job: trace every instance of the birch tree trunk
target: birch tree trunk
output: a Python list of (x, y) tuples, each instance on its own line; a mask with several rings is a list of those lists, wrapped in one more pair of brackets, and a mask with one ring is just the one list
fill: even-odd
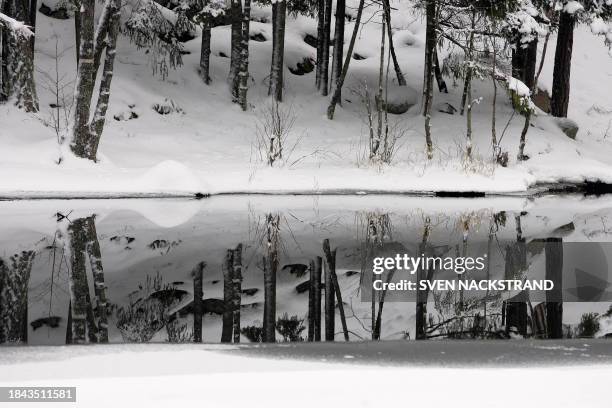
[(347, 54), (347, 58), (345, 58), (341, 75), (335, 89), (331, 100), (327, 110), (327, 116), (329, 120), (333, 120), (336, 106), (340, 101), (341, 97), (341, 90), (347, 75), (355, 44), (361, 21), (365, 0), (360, 0), (358, 7), (356, 19)]
[(426, 33), (425, 56), (425, 70), (423, 94), (424, 105), (423, 108), (423, 115), (425, 118), (425, 132), (427, 156), (430, 161), (433, 157), (433, 146), (431, 136), (431, 116), (433, 101), (434, 62), (434, 55), (437, 41), (436, 36), (436, 0), (426, 0)]
[(340, 77), (341, 77), (343, 61), (344, 40), (345, 20), (345, 0), (336, 0), (335, 28), (333, 56), (332, 63), (332, 80), (331, 78), (332, 91), (338, 85)]
[(244, 7), (242, 13), (241, 42), (240, 65), (240, 70), (239, 74), (240, 78), (239, 93), (239, 99), (240, 105), (243, 111), (246, 111), (248, 107), (247, 98), (248, 84), (249, 74), (248, 70), (249, 48), (249, 33), (251, 0), (244, 0)]
[(565, 12), (561, 12), (560, 16), (556, 47), (553, 75), (553, 83), (551, 99), (551, 114), (556, 117), (567, 117), (569, 103), (571, 63), (573, 47), (573, 34), (575, 23), (575, 19), (573, 15)]
[(200, 75), (205, 84), (209, 85), (211, 81), (210, 74), (210, 56), (211, 50), (210, 46), (211, 36), (211, 25), (210, 16), (206, 15), (202, 23), (202, 36), (201, 41), (200, 64)]
[[(94, 72), (94, 49), (93, 45), (94, 37), (94, 14), (95, 0), (82, 0), (80, 11), (81, 35), (81, 44), (79, 54), (78, 73), (75, 87), (74, 108), (74, 120), (72, 132), (72, 139), (70, 145), (72, 152), (78, 157), (96, 161), (96, 152), (92, 150), (91, 137), (89, 122), (91, 103), (95, 83)], [(73, 322), (75, 319), (75, 307), (73, 304)]]
[(281, 102), (283, 98), (283, 86), (284, 48), (286, 17), (286, 8), (287, 4), (285, 0), (281, 0), (273, 4), (273, 38), (271, 68), (270, 79), (268, 91), (268, 95), (273, 96), (276, 101)]

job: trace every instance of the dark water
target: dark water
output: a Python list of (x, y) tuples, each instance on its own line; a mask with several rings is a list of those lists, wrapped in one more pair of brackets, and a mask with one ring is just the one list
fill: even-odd
[[(234, 196), (195, 200), (49, 200), (0, 202), (0, 342), (36, 345), (105, 342), (281, 341), (390, 339), (441, 338), (475, 339), (600, 337), (612, 330), (607, 312), (612, 302), (608, 264), (612, 265), (612, 199), (574, 196), (526, 198), (448, 199), (393, 196), (323, 197)], [(549, 292), (432, 290), (411, 293), (372, 290), (372, 281), (398, 282), (407, 277), (427, 280), (550, 279), (559, 287), (554, 296)], [(399, 255), (424, 255), (448, 258), (485, 257), (485, 268), (460, 274), (435, 267), (419, 269), (415, 275), (386, 272), (378, 277), (372, 273), (373, 258)], [(329, 241), (329, 252), (324, 251), (325, 239)], [(320, 269), (321, 285), (315, 284)]]

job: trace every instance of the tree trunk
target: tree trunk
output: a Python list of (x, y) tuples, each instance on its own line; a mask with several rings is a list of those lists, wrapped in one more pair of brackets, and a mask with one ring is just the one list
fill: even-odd
[(444, 93), (448, 93), (448, 88), (444, 79), (442, 75), (437, 49), (437, 46), (434, 50), (434, 73), (436, 81), (437, 81), (439, 92)]
[(80, 8), (80, 0), (73, 0), (74, 8), (74, 17), (75, 45), (75, 49), (77, 68), (78, 70), (80, 56), (81, 40), (81, 31)]
[[(427, 307), (428, 291), (421, 291), (418, 286), (417, 286), (416, 299), (416, 317), (415, 338), (418, 340), (426, 339), (426, 323)], [(419, 253), (427, 255), (426, 253), (431, 229), (430, 219), (428, 216), (425, 221), (422, 239), (419, 248)], [(420, 281), (429, 278), (424, 272), (429, 272), (420, 267), (417, 273), (417, 284), (420, 285)]]
[(233, 250), (228, 249), (226, 255), (225, 266), (223, 270), (223, 275), (224, 281), (223, 286), (224, 308), (222, 319), (222, 326), (221, 343), (231, 343), (233, 336), (233, 304), (234, 300), (233, 287), (233, 269), (234, 259), (233, 261), (234, 254)]
[(425, 72), (423, 92), (423, 97), (424, 103), (423, 110), (423, 114), (425, 118), (425, 132), (427, 155), (430, 161), (433, 157), (433, 146), (431, 136), (431, 116), (433, 100), (434, 63), (434, 56), (436, 48), (436, 0), (427, 0), (426, 7), (426, 33), (425, 56)]
[[(77, 78), (75, 87), (74, 108), (74, 120), (70, 147), (73, 153), (78, 157), (96, 161), (96, 152), (92, 148), (89, 120), (93, 89), (95, 85), (94, 70), (94, 49), (93, 45), (94, 35), (94, 14), (95, 0), (82, 0), (80, 12), (81, 32), (81, 44)], [(73, 307), (73, 321), (75, 320), (74, 305)]]
[(211, 81), (210, 74), (210, 56), (211, 50), (210, 46), (211, 36), (211, 22), (210, 20), (211, 16), (207, 15), (202, 23), (202, 36), (201, 41), (200, 64), (200, 75), (205, 84), (209, 85)]
[(335, 337), (335, 298), (334, 287), (332, 277), (331, 269), (327, 263), (324, 268), (325, 284), (325, 341), (334, 341)]
[(526, 160), (529, 156), (525, 156), (524, 151), (526, 143), (526, 137), (529, 129), (531, 116), (531, 110), (528, 110), (524, 116), (524, 125), (522, 129), (520, 137), (519, 148), (517, 156), (518, 162)]
[(545, 244), (545, 270), (545, 279), (553, 281), (554, 286), (552, 290), (546, 292), (546, 317), (548, 333), (548, 338), (555, 339), (559, 339), (563, 337), (563, 330), (562, 322), (563, 312), (562, 291), (563, 283), (562, 279), (563, 269), (563, 246), (561, 238), (548, 238)]
[[(92, 153), (95, 161), (101, 136), (104, 128), (109, 102), (111, 85), (113, 77), (117, 38), (119, 30), (121, 0), (112, 0), (112, 6), (109, 6), (109, 15), (106, 45), (106, 52), (96, 108), (93, 116), (90, 133), (89, 148)], [(93, 81), (95, 84), (95, 79), (96, 71), (93, 71), (94, 76)], [(98, 32), (101, 31), (99, 26)]]
[(263, 328), (263, 342), (275, 342), (276, 308), (276, 278), (279, 262), (278, 256), (279, 238), (279, 225), (280, 219), (279, 215), (268, 214), (266, 222), (267, 236), (267, 243), (266, 255), (263, 259), (264, 273), (264, 305)]
[(333, 90), (338, 85), (340, 77), (341, 77), (343, 61), (344, 40), (345, 22), (345, 0), (337, 0), (336, 2), (335, 25), (334, 44), (332, 64), (332, 71), (331, 86)]
[(560, 17), (556, 48), (553, 76), (553, 83), (551, 99), (551, 114), (556, 117), (567, 117), (570, 93), (570, 80), (571, 64), (573, 45), (573, 34), (575, 23), (574, 17), (570, 14), (561, 11)]
[(239, 244), (233, 252), (233, 272), (232, 277), (234, 297), (233, 306), (233, 339), (234, 343), (240, 343), (241, 325), (241, 306), (242, 284), (242, 244)]
[(391, 9), (390, 5), (389, 0), (383, 0), (383, 4), (385, 16), (385, 20), (387, 29), (387, 34), (389, 41), (389, 48), (399, 86), (406, 86), (406, 81), (404, 77), (399, 64), (397, 58), (395, 51), (393, 40), (393, 36), (391, 22)]
[(196, 343), (202, 343), (202, 331), (203, 309), (203, 271), (206, 265), (204, 262), (200, 262), (193, 270), (194, 277), (193, 281), (194, 287), (193, 316), (194, 319), (193, 324), (193, 341)]
[(286, 20), (286, 8), (287, 4), (284, 0), (273, 3), (273, 38), (271, 68), (270, 79), (268, 91), (268, 95), (273, 96), (276, 101), (281, 102), (283, 98), (283, 81), (284, 51), (285, 28)]
[(321, 341), (321, 288), (322, 266), (322, 257), (316, 257), (316, 260), (314, 274), (314, 322), (315, 326), (314, 335), (314, 341), (319, 342)]
[(70, 285), (72, 325), (72, 342), (78, 344), (86, 342), (87, 313), (88, 307), (89, 288), (86, 273), (86, 249), (89, 241), (87, 231), (87, 218), (81, 218), (72, 222), (68, 228), (68, 233), (70, 241)]
[(333, 120), (336, 106), (340, 101), (341, 97), (341, 90), (347, 75), (355, 44), (361, 21), (365, 0), (360, 0), (355, 21), (355, 25), (353, 31), (347, 54), (347, 57), (344, 61), (342, 73), (334, 91), (330, 104), (327, 110), (327, 116), (329, 120)]
[(323, 243), (323, 248), (326, 259), (326, 270), (329, 269), (332, 282), (338, 305), (345, 341), (349, 341), (349, 337), (341, 291), (339, 285), (336, 273), (336, 256), (337, 250), (335, 249), (331, 252), (329, 240), (325, 239)]
[(309, 275), (309, 285), (308, 308), (308, 341), (313, 343), (314, 339), (315, 323), (314, 302), (314, 298), (315, 286), (314, 282), (315, 268), (315, 263), (311, 260), (308, 267)]
[(324, 27), (324, 23), (325, 17), (324, 10), (325, 0), (317, 0), (317, 41), (316, 66), (315, 85), (318, 91), (321, 87), (321, 76), (323, 56), (323, 47)]
[(248, 107), (247, 95), (249, 74), (248, 70), (249, 48), (249, 34), (250, 16), (251, 0), (244, 0), (244, 8), (242, 14), (242, 32), (240, 66), (240, 74), (239, 97), (240, 105), (243, 111), (246, 111)]
[(102, 343), (108, 343), (108, 333), (107, 300), (106, 287), (100, 247), (95, 226), (95, 217), (92, 216), (85, 219), (86, 237), (87, 241), (86, 246), (86, 251), (93, 276), (96, 312), (96, 320), (94, 324), (97, 329), (97, 342)]
[(242, 38), (242, 11), (241, 0), (231, 0), (230, 11), (232, 24), (231, 25), (231, 41), (230, 64), (230, 70), (228, 79), (233, 103), (239, 103), (239, 92), (240, 80), (239, 76)]
[(32, 251), (25, 251), (11, 256), (10, 262), (6, 262), (0, 257), (0, 344), (7, 343), (27, 343), (28, 319), (28, 292), (30, 276), (35, 253)]
[(331, 24), (332, 4), (332, 0), (325, 0), (325, 4), (324, 13), (325, 17), (323, 31), (322, 61), (321, 76), (321, 84), (320, 88), (322, 96), (327, 96), (329, 89), (329, 60), (330, 38)]

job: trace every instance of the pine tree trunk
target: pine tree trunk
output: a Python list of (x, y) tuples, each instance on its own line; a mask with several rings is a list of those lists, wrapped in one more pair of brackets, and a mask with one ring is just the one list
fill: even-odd
[(570, 14), (562, 12), (560, 16), (555, 56), (553, 75), (553, 83), (551, 99), (551, 114), (556, 117), (567, 117), (570, 93), (570, 82), (571, 64), (573, 45), (573, 34), (575, 23), (574, 17)]
[[(94, 71), (94, 14), (95, 0), (82, 0), (80, 13), (81, 31), (81, 43), (77, 79), (75, 87), (74, 108), (74, 120), (72, 132), (72, 139), (70, 145), (72, 152), (78, 157), (96, 161), (96, 152), (92, 150), (89, 120), (92, 97), (95, 84)], [(75, 306), (73, 306), (73, 321), (75, 320), (74, 311)]]
[(334, 46), (333, 52), (331, 85), (333, 90), (338, 85), (340, 77), (341, 77), (343, 61), (344, 40), (345, 20), (345, 0), (337, 0), (336, 4), (335, 23)]
[(230, 71), (228, 79), (233, 103), (239, 103), (239, 92), (240, 80), (239, 76), (242, 38), (242, 11), (241, 0), (231, 0), (230, 12), (232, 24), (231, 25), (231, 41), (230, 64)]
[(332, 0), (325, 0), (324, 16), (325, 16), (323, 31), (322, 61), (321, 76), (321, 84), (320, 88), (322, 96), (327, 96), (329, 91), (329, 50), (331, 45), (330, 40), (331, 24), (332, 4)]
[(241, 323), (241, 310), (242, 278), (242, 244), (239, 244), (233, 252), (233, 277), (232, 275), (234, 297), (233, 308), (233, 339), (234, 343), (240, 343)]
[(81, 218), (72, 222), (68, 228), (68, 233), (70, 241), (70, 285), (72, 325), (72, 342), (78, 344), (86, 342), (87, 313), (88, 307), (89, 288), (86, 273), (86, 250), (88, 242), (87, 225), (87, 218)]
[(331, 100), (327, 110), (327, 116), (329, 120), (333, 120), (336, 106), (340, 101), (341, 97), (341, 90), (344, 83), (345, 82), (353, 52), (354, 47), (360, 26), (365, 0), (360, 0), (357, 11), (357, 15), (355, 21), (355, 23), (348, 50), (347, 51), (347, 58), (345, 58), (341, 75), (338, 83), (335, 89)]
[(423, 94), (424, 105), (423, 114), (425, 118), (425, 132), (427, 155), (430, 161), (433, 157), (433, 146), (431, 136), (431, 116), (433, 101), (433, 85), (435, 68), (434, 57), (437, 42), (436, 35), (436, 4), (435, 0), (426, 0), (426, 27), (425, 62), (425, 72)]
[(391, 9), (390, 5), (389, 0), (383, 0), (383, 4), (387, 29), (387, 33), (389, 41), (389, 48), (399, 86), (406, 86), (406, 81), (404, 77), (398, 62), (394, 46), (393, 40), (393, 36), (391, 22)]
[(325, 341), (334, 341), (335, 337), (335, 298), (334, 287), (332, 277), (331, 268), (326, 264), (324, 269), (325, 285)]
[(234, 300), (233, 287), (233, 266), (234, 262), (233, 258), (234, 254), (232, 249), (228, 249), (226, 254), (225, 265), (223, 272), (223, 276), (224, 280), (223, 285), (224, 312), (222, 318), (222, 326), (221, 343), (231, 343), (233, 336), (233, 304)]
[(273, 3), (273, 43), (270, 79), (268, 91), (268, 95), (272, 95), (277, 102), (282, 102), (283, 96), (283, 86), (284, 48), (286, 17), (286, 8), (287, 4), (284, 0)]
[(247, 95), (249, 74), (248, 70), (249, 48), (249, 34), (250, 18), (251, 0), (244, 0), (244, 8), (242, 14), (242, 32), (240, 66), (240, 72), (239, 99), (240, 105), (243, 111), (246, 111), (248, 107)]
[(203, 309), (203, 271), (206, 265), (204, 262), (200, 262), (193, 270), (194, 277), (193, 281), (194, 287), (193, 316), (194, 319), (193, 324), (193, 341), (196, 343), (202, 343), (202, 331)]
[[(117, 38), (119, 30), (121, 0), (112, 0), (112, 5), (109, 5), (109, 15), (106, 45), (106, 51), (103, 70), (99, 90), (98, 98), (92, 121), (89, 142), (89, 151), (93, 153), (94, 161), (97, 156), (98, 147), (105, 123), (106, 115), (108, 108), (110, 96), (111, 85), (113, 77)], [(93, 82), (95, 83), (96, 70), (94, 65)]]
[(317, 44), (316, 63), (315, 86), (319, 91), (321, 87), (321, 77), (323, 57), (323, 47), (324, 27), (325, 13), (324, 15), (325, 0), (317, 0)]
[(210, 56), (211, 50), (210, 46), (211, 36), (211, 25), (210, 16), (206, 15), (202, 25), (201, 51), (200, 56), (200, 75), (205, 84), (209, 85), (211, 81), (210, 74)]

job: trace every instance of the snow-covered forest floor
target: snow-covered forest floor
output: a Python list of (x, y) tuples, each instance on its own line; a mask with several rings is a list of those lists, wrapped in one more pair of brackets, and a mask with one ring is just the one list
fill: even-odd
[[(262, 34), (250, 42), (249, 111), (243, 112), (232, 102), (226, 81), (229, 66), (230, 26), (219, 26), (212, 29), (211, 85), (205, 85), (197, 73), (200, 45), (199, 28), (196, 38), (185, 43), (184, 65), (169, 71), (167, 79), (153, 74), (148, 56), (120, 34), (107, 125), (101, 140), (99, 164), (75, 158), (59, 145), (52, 122), (55, 81), (57, 77), (68, 102), (72, 96), (75, 75), (74, 24), (72, 19), (60, 20), (37, 14), (35, 66), (41, 112), (28, 115), (10, 104), (0, 105), (0, 152), (0, 196), (30, 195), (55, 196), (149, 194), (181, 194), (237, 192), (322, 192), (335, 190), (415, 192), (424, 191), (466, 191), (509, 192), (524, 191), (536, 183), (596, 181), (612, 182), (612, 100), (609, 94), (612, 83), (612, 59), (601, 39), (592, 35), (588, 27), (580, 26), (575, 32), (569, 117), (581, 126), (576, 140), (569, 139), (545, 113), (539, 111), (527, 136), (526, 153), (531, 159), (517, 165), (516, 158), (523, 119), (515, 114), (500, 145), (510, 156), (509, 168), (495, 167), (490, 157), (492, 83), (488, 80), (474, 82), (473, 98), (482, 98), (474, 108), (474, 139), (476, 159), (469, 164), (464, 160), (465, 116), (438, 112), (444, 102), (459, 108), (463, 83), (447, 78), (450, 94), (435, 93), (433, 124), (434, 160), (426, 161), (421, 100), (423, 69), (424, 23), (410, 2), (392, 1), (392, 18), (396, 53), (409, 86), (400, 88), (391, 73), (388, 94), (413, 106), (404, 114), (391, 116), (392, 124), (401, 135), (393, 163), (378, 169), (367, 164), (365, 153), (367, 132), (364, 107), (356, 93), (363, 84), (376, 89), (381, 26), (373, 18), (362, 28), (354, 52), (364, 59), (352, 60), (342, 104), (332, 122), (325, 117), (328, 99), (319, 95), (314, 86), (314, 72), (303, 75), (290, 73), (307, 57), (314, 61), (317, 51), (303, 40), (307, 34), (316, 35), (316, 19), (288, 16), (285, 44), (285, 108), (296, 116), (283, 166), (271, 169), (258, 160), (256, 129), (268, 106), (267, 89), (272, 45), (269, 7), (254, 6), (250, 35)], [(512, 106), (505, 90), (500, 89), (497, 108), (499, 136), (512, 114)], [(555, 39), (553, 34), (539, 86), (551, 89)], [(180, 108), (176, 112), (160, 116), (151, 106), (163, 103)], [(345, 39), (349, 40), (354, 24), (347, 21)], [(354, 13), (355, 2), (348, 0), (347, 14)], [(447, 51), (443, 46), (440, 51), (442, 59)]]

